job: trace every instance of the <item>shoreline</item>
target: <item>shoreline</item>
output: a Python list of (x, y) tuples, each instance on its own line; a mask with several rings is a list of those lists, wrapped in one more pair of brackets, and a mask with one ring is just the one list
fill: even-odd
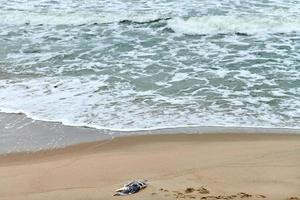
[[(145, 135), (125, 137), (118, 137), (111, 140), (74, 145), (61, 149), (49, 150), (32, 153), (19, 153), (0, 156), (0, 199), (6, 200), (11, 199), (21, 200), (26, 199), (39, 200), (62, 199), (98, 199), (113, 200), (119, 198), (111, 196), (114, 191), (128, 181), (135, 179), (148, 179), (150, 185), (145, 190), (122, 199), (168, 200), (177, 199), (179, 192), (183, 194), (181, 199), (205, 199), (209, 200), (222, 199), (260, 199), (285, 200), (294, 197), (300, 198), (300, 179), (299, 175), (300, 161), (300, 135), (272, 134), (179, 134), (170, 135), (165, 134), (161, 135)], [(203, 194), (197, 191), (201, 186), (209, 190), (209, 194)], [(185, 193), (185, 189), (189, 187), (196, 190), (190, 193)]]
[(159, 133), (163, 132), (165, 133), (173, 131), (177, 129), (185, 131), (193, 131), (201, 129), (206, 133), (210, 132), (214, 129), (220, 129), (220, 130), (224, 129), (229, 132), (232, 131), (238, 132), (246, 130), (244, 129), (249, 129), (249, 132), (255, 132), (256, 129), (260, 129), (270, 133), (279, 132), (279, 131), (288, 133), (290, 132), (300, 134), (300, 127), (284, 127), (262, 126), (248, 126), (226, 125), (181, 125), (169, 127), (169, 126), (158, 127), (142, 128), (117, 129), (113, 128), (98, 126), (94, 126), (75, 124), (64, 123), (64, 122), (58, 120), (54, 120), (36, 119), (23, 112), (20, 112), (0, 111), (0, 115), (17, 115), (15, 116), (21, 115), (28, 119), (32, 121), (49, 123), (52, 124), (59, 124), (63, 126), (70, 127), (86, 128), (93, 130), (100, 130), (106, 133), (124, 133), (122, 134), (131, 133), (143, 133), (150, 132)]
[(59, 122), (52, 122), (29, 119), (25, 114), (1, 113), (0, 111), (0, 130), (2, 131), (0, 135), (0, 155), (3, 154), (18, 152), (33, 152), (43, 150), (62, 148), (83, 143), (109, 140), (116, 137), (125, 136), (145, 135), (162, 134), (287, 134), (291, 135), (296, 134), (300, 135), (300, 129), (284, 128), (245, 127), (208, 126), (204, 126), (184, 127), (156, 129), (152, 130), (128, 131), (111, 131), (92, 128), (84, 126), (71, 126), (65, 125)]

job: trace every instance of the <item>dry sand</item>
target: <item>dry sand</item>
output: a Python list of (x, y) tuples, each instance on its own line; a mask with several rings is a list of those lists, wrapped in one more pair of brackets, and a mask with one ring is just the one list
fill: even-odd
[[(143, 200), (176, 199), (279, 199), (300, 199), (300, 135), (243, 135), (239, 134), (193, 135), (182, 135), (157, 135), (122, 137), (112, 140), (76, 145), (63, 149), (33, 153), (23, 153), (0, 156), (0, 199), (11, 200), (61, 200), (112, 200), (124, 199)], [(149, 186), (139, 193), (125, 197), (113, 197), (114, 190), (120, 187), (128, 181), (135, 179), (149, 179)]]

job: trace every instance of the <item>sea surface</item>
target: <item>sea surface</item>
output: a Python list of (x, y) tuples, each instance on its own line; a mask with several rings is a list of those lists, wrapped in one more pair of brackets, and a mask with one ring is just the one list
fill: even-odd
[(222, 126), (290, 128), (300, 128), (300, 0), (112, 0), (0, 0), (0, 112), (24, 113), (34, 119), (62, 122), (67, 125), (83, 126), (120, 131), (199, 126)]

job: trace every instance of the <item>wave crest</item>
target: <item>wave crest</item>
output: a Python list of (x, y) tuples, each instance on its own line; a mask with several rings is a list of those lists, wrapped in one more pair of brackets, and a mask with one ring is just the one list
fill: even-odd
[(194, 17), (186, 19), (180, 18), (174, 18), (168, 21), (168, 27), (177, 33), (189, 35), (198, 35), (221, 34), (247, 34), (270, 33), (283, 33), (300, 32), (300, 18), (292, 16), (293, 17), (277, 17), (265, 16), (261, 17), (257, 16), (205, 16), (201, 17)]
[(135, 24), (142, 24), (166, 22), (167, 29), (170, 29), (176, 33), (189, 35), (234, 34), (247, 35), (263, 33), (283, 33), (300, 32), (300, 17), (294, 16), (208, 16), (184, 18), (182, 17), (170, 17), (157, 14), (127, 13), (107, 13), (103, 14), (89, 13), (61, 13), (57, 12), (47, 13), (39, 13), (19, 11), (8, 11), (0, 13), (0, 25), (22, 25), (26, 24), (35, 25), (73, 25), (98, 24), (118, 23), (126, 25)]

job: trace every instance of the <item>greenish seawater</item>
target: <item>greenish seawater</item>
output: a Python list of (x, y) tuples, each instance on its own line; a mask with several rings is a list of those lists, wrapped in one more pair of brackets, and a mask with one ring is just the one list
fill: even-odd
[(227, 0), (188, 0), (174, 1), (169, 0), (125, 1), (120, 0), (102, 1), (90, 0), (86, 1), (70, 0), (63, 1), (47, 0), (30, 1), (18, 0), (8, 1), (0, 0), (0, 112), (22, 112), (35, 119), (60, 122), (71, 125), (82, 125), (105, 129), (126, 130), (189, 126), (230, 126), (283, 127), (300, 128), (300, 1), (282, 0), (255, 0), (249, 1)]

